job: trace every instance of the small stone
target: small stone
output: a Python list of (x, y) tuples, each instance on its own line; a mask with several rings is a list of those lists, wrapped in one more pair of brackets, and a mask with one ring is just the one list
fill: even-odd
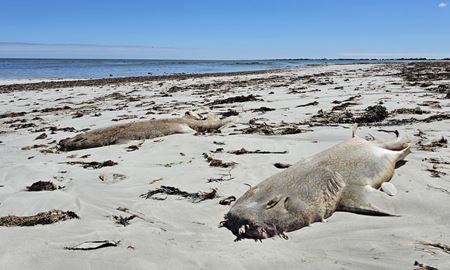
[(388, 182), (384, 182), (381, 186), (381, 190), (385, 193), (390, 196), (395, 196), (397, 193), (398, 192), (396, 188), (393, 184)]

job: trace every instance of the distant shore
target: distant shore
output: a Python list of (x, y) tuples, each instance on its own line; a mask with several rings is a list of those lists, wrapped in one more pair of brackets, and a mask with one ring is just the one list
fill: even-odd
[(39, 82), (25, 83), (20, 83), (0, 85), (0, 93), (5, 93), (17, 91), (39, 90), (59, 88), (64, 88), (84, 86), (98, 86), (114, 84), (158, 81), (171, 80), (183, 80), (193, 78), (221, 77), (228, 76), (250, 75), (255, 74), (262, 74), (273, 73), (284, 69), (272, 69), (270, 70), (238, 71), (234, 72), (201, 73), (185, 74), (158, 75), (150, 76), (143, 76), (121, 77), (111, 78), (89, 79), (63, 80), (51, 80)]

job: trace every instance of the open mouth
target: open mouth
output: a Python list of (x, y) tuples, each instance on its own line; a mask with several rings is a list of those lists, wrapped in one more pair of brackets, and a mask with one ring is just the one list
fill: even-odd
[(266, 223), (256, 225), (249, 222), (237, 222), (225, 217), (225, 220), (220, 223), (220, 225), (227, 228), (237, 237), (235, 241), (247, 238), (257, 240), (267, 239), (278, 235), (279, 236), (287, 240), (287, 237), (282, 230), (278, 229), (276, 225), (272, 224), (264, 224)]

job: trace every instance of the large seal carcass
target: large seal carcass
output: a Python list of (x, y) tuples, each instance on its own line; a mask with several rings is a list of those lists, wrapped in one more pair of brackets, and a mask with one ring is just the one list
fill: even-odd
[(358, 136), (353, 138), (299, 162), (253, 187), (237, 200), (220, 224), (233, 232), (239, 238), (265, 239), (276, 235), (285, 236), (285, 232), (293, 231), (318, 221), (323, 221), (338, 210), (370, 215), (392, 215), (383, 207), (383, 201), (387, 200), (387, 195), (377, 189), (392, 178), (397, 162), (404, 159), (410, 152), (410, 145), (405, 139), (398, 139), (392, 142), (370, 142)]
[(218, 129), (229, 123), (236, 122), (240, 119), (235, 116), (228, 117), (220, 120), (214, 113), (209, 113), (207, 119), (202, 119), (196, 112), (187, 112), (184, 116), (179, 118), (163, 119), (159, 119), (133, 122), (89, 131), (75, 136), (71, 138), (63, 139), (58, 143), (61, 150), (68, 151), (84, 149), (105, 146), (129, 140), (133, 140), (150, 139), (180, 133), (200, 132)]

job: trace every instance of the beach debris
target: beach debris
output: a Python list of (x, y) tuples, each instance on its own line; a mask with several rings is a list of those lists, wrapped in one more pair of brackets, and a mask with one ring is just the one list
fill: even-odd
[(444, 252), (448, 254), (450, 254), (450, 245), (445, 244), (437, 242), (431, 243), (433, 242), (423, 241), (418, 241), (418, 244), (428, 247), (436, 248), (439, 249)]
[[(114, 183), (120, 181), (125, 180), (127, 177), (125, 175), (116, 173), (113, 173), (112, 176), (112, 180), (110, 182)], [(107, 182), (110, 178), (105, 174), (100, 174), (99, 177), (100, 180), (104, 182)]]
[(249, 124), (251, 125), (247, 128), (245, 128), (238, 131), (242, 131), (243, 134), (253, 134), (255, 133), (267, 135), (273, 135), (274, 133), (272, 127), (265, 123), (256, 123), (252, 124)]
[(226, 152), (228, 153), (237, 155), (250, 154), (285, 154), (288, 152), (286, 151), (267, 151), (257, 150), (251, 151), (244, 149), (246, 148), (240, 148), (242, 149), (231, 151)]
[(213, 158), (206, 153), (203, 153), (203, 157), (209, 162), (209, 166), (214, 167), (221, 167), (223, 168), (234, 167), (237, 163), (233, 161), (227, 162), (225, 162), (221, 160)]
[(142, 140), (139, 144), (131, 145), (127, 147), (126, 148), (127, 152), (135, 151), (139, 149), (143, 144), (145, 141), (146, 140)]
[(399, 131), (397, 130), (389, 130), (381, 129), (377, 129), (378, 132), (392, 133), (396, 135), (396, 137), (399, 137)]
[(291, 126), (283, 128), (276, 132), (277, 134), (284, 135), (295, 134), (302, 133), (308, 131), (313, 131), (308, 129), (301, 129), (295, 126)]
[(163, 179), (161, 176), (160, 178), (154, 179), (151, 181), (150, 181), (149, 185), (150, 183), (150, 185), (163, 180)]
[(44, 139), (48, 137), (46, 133), (43, 133), (41, 134), (34, 139), (35, 140), (39, 140)]
[(114, 122), (125, 120), (138, 118), (138, 116), (136, 115), (129, 115), (123, 114), (125, 115), (119, 115), (115, 118), (110, 121), (116, 121)]
[(442, 136), (440, 139), (433, 140), (433, 141), (428, 144), (423, 144), (422, 141), (420, 141), (416, 144), (418, 144), (418, 148), (419, 150), (435, 152), (437, 148), (446, 148), (448, 147), (448, 143), (447, 139)]
[(222, 205), (229, 205), (233, 202), (236, 201), (236, 197), (234, 196), (230, 196), (226, 198), (219, 201), (219, 204)]
[(165, 199), (158, 198), (154, 198), (153, 196), (158, 194), (162, 194), (178, 196), (188, 199), (191, 199), (193, 203), (198, 203), (205, 200), (212, 199), (216, 198), (217, 194), (217, 189), (213, 189), (209, 192), (201, 192), (201, 191), (194, 193), (189, 193), (185, 191), (181, 191), (181, 190), (175, 187), (167, 186), (160, 186), (160, 188), (153, 190), (151, 190), (146, 193), (140, 195), (140, 197), (147, 199), (149, 199), (164, 200)]
[(226, 112), (220, 113), (219, 114), (224, 118), (232, 116), (236, 116), (239, 115), (239, 111), (238, 113), (237, 111), (232, 109), (228, 109)]
[(414, 264), (414, 266), (418, 266), (413, 270), (438, 270), (440, 269), (427, 265), (423, 265), (425, 264), (420, 263), (417, 261), (415, 261)]
[(132, 215), (127, 217), (124, 217), (120, 215), (119, 216), (115, 215), (112, 215), (113, 218), (117, 224), (120, 224), (124, 226), (128, 226), (129, 225), (131, 220), (137, 217), (136, 215)]
[(238, 103), (254, 101), (262, 101), (262, 99), (261, 99), (256, 96), (252, 94), (245, 96), (244, 95), (231, 97), (223, 99), (219, 99), (212, 102), (206, 105), (217, 105), (221, 104)]
[(120, 243), (120, 241), (100, 240), (102, 241), (87, 241), (77, 245), (69, 247), (64, 247), (64, 249), (69, 250), (92, 250), (109, 247), (117, 247)]
[(1, 114), (0, 115), (0, 119), (7, 118), (11, 118), (24, 116), (28, 113), (26, 112), (9, 112)]
[(51, 210), (47, 212), (41, 212), (35, 215), (29, 216), (16, 216), (12, 215), (0, 217), (0, 226), (5, 226), (9, 227), (14, 226), (28, 226), (43, 225), (50, 224), (71, 219), (77, 219), (79, 218), (77, 214), (71, 211)]
[(305, 103), (307, 104), (297, 105), (296, 108), (300, 107), (315, 106), (319, 104), (319, 102), (317, 101), (312, 101), (314, 102)]
[(395, 126), (401, 125), (405, 125), (417, 123), (423, 122), (421, 123), (428, 123), (446, 120), (450, 119), (450, 113), (438, 113), (440, 114), (435, 114), (425, 118), (421, 119), (413, 118), (414, 117), (409, 118), (399, 119), (390, 119), (383, 123), (378, 123), (378, 125), (390, 126), (397, 125)]
[(100, 162), (94, 161), (88, 162), (78, 161), (74, 161), (66, 162), (66, 164), (71, 165), (82, 165), (83, 168), (100, 169), (98, 168), (113, 166), (117, 165), (118, 163), (111, 160), (107, 160), (107, 161)]
[(435, 164), (433, 164), (432, 168), (425, 169), (430, 172), (432, 178), (433, 177), (438, 178), (442, 176), (445, 176), (447, 173), (437, 170), (439, 169), (437, 165)]
[(419, 115), (432, 113), (430, 111), (426, 111), (421, 109), (422, 108), (418, 106), (414, 108), (404, 108), (396, 109), (391, 112), (393, 114), (415, 114)]
[(250, 110), (253, 112), (260, 112), (264, 113), (269, 111), (273, 111), (277, 109), (273, 108), (271, 108), (263, 106), (261, 107)]
[(428, 100), (430, 101), (425, 101), (417, 105), (424, 106), (428, 106), (433, 109), (440, 109), (443, 107), (440, 104), (440, 102), (436, 100)]
[(340, 101), (336, 100), (331, 103), (335, 104), (339, 104), (347, 102), (356, 101), (354, 100), (358, 100), (363, 96), (359, 95), (354, 95), (356, 96), (352, 96), (344, 100)]
[(341, 111), (347, 109), (347, 107), (352, 106), (359, 105), (358, 103), (352, 102), (346, 102), (342, 103), (338, 105), (332, 107), (331, 111)]
[(356, 120), (357, 123), (368, 123), (379, 122), (383, 121), (388, 115), (387, 108), (381, 105), (373, 105), (375, 106), (370, 106), (365, 109), (365, 111), (362, 116), (358, 117)]
[(218, 178), (208, 178), (207, 183), (216, 182), (220, 182), (229, 181), (234, 179), (234, 177), (232, 177), (231, 172), (231, 170), (234, 168), (231, 168), (228, 172), (227, 174), (222, 174), (222, 176)]
[(290, 164), (289, 164), (277, 162), (277, 163), (274, 164), (275, 167), (279, 169), (283, 169), (288, 168), (292, 165)]
[(34, 145), (22, 147), (21, 150), (30, 150), (32, 149), (45, 148), (49, 146), (42, 144), (34, 144)]
[(62, 188), (52, 183), (54, 182), (46, 181), (39, 181), (34, 183), (30, 186), (28, 186), (26, 187), (27, 191), (35, 192), (38, 191), (52, 191)]

